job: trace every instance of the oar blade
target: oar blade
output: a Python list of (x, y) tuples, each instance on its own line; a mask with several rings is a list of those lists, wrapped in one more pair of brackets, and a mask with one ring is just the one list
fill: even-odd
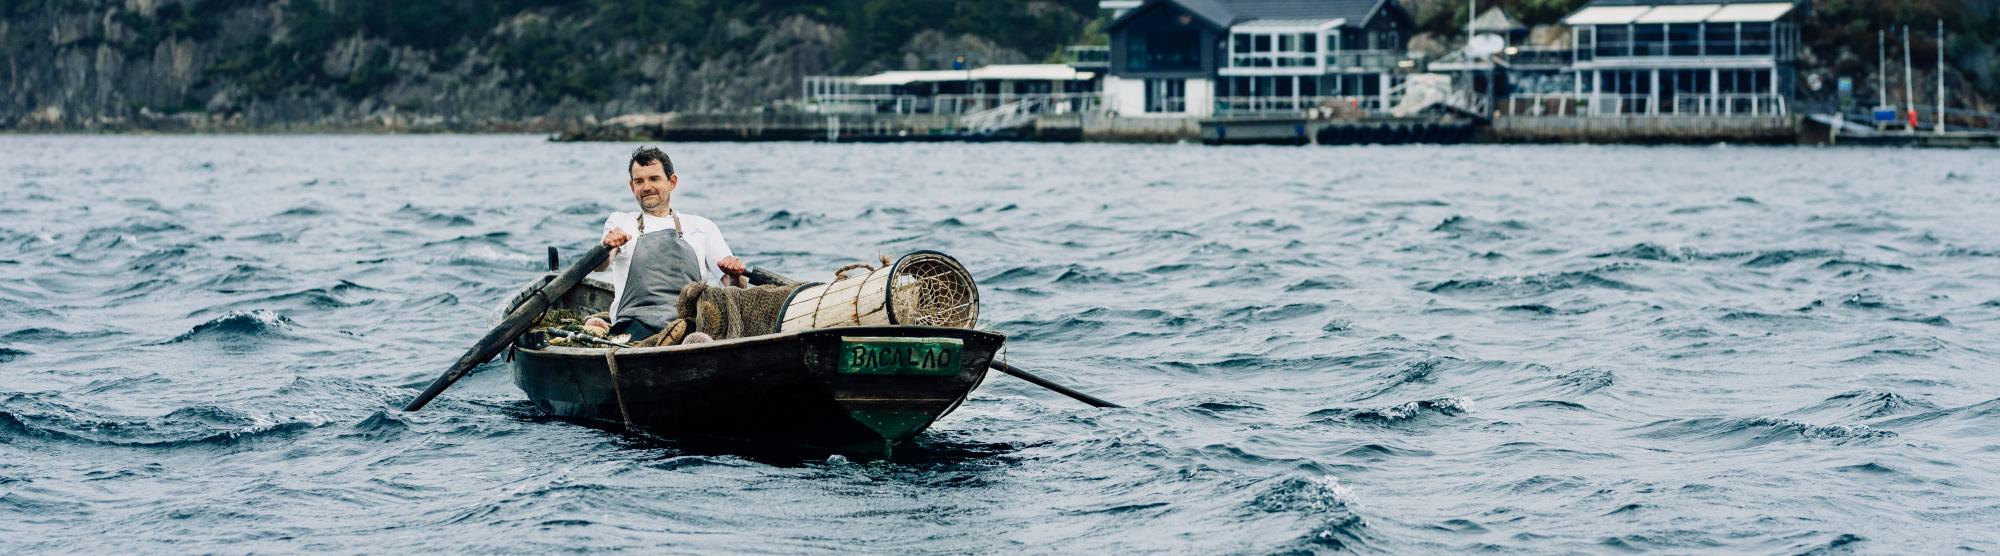
[(507, 344), (532, 327), (535, 318), (547, 309), (552, 300), (559, 298), (582, 281), (584, 275), (590, 272), (609, 256), (610, 248), (600, 245), (587, 253), (572, 266), (565, 270), (508, 314), (501, 323), (487, 333), (457, 360), (455, 364), (404, 407), (402, 411), (417, 411), (479, 365), (491, 359), (506, 348)]

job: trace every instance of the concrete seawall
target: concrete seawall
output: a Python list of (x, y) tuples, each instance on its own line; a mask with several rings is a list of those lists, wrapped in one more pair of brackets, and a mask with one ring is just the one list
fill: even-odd
[(770, 114), (632, 114), (557, 136), (557, 141), (805, 141), (878, 142), (944, 140), (1005, 140), (1071, 142), (1172, 142), (1197, 140), (1200, 128), (1198, 120), (1187, 118), (1124, 118), (1096, 113), (1049, 114), (1039, 117), (1029, 126), (982, 135), (963, 128), (959, 116), (924, 114), (828, 114), (776, 113)]
[(1801, 142), (1800, 118), (1796, 116), (1714, 117), (1668, 117), (1625, 116), (1621, 117), (1549, 117), (1545, 118), (1507, 117), (1496, 119), (1478, 133), (1477, 141), (1491, 143), (1625, 143), (1648, 144), (1729, 142), (1734, 143), (1791, 144)]
[(953, 131), (958, 123), (956, 117), (938, 115), (773, 113), (769, 114), (641, 114), (625, 116), (583, 129), (559, 134), (557, 141), (823, 141), (867, 137), (926, 136)]
[[(557, 136), (556, 141), (826, 141), (851, 142), (1006, 141), (1163, 143), (1198, 141), (1211, 144), (1244, 144), (1559, 143), (1644, 144), (1734, 143), (1743, 144), (1827, 144), (1828, 136), (1824, 125), (1809, 125), (1799, 115), (1714, 117), (1667, 116), (1561, 117), (1502, 117), (1486, 123), (1455, 116), (1350, 119), (1121, 117), (1100, 113), (1046, 114), (1019, 128), (983, 133), (969, 131), (957, 115), (911, 114), (856, 114), (756, 113), (750, 114), (641, 114), (625, 116)], [(1939, 136), (1861, 138), (1839, 137), (1840, 144), (1970, 147), (2000, 144), (1991, 133), (1957, 133)]]

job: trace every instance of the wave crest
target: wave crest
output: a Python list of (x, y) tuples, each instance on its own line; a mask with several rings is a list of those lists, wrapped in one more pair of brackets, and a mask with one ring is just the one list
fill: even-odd
[(1350, 489), (1340, 483), (1336, 477), (1328, 476), (1315, 479), (1288, 477), (1270, 486), (1253, 498), (1249, 504), (1252, 509), (1265, 513), (1299, 514), (1310, 522), (1309, 530), (1297, 540), (1308, 545), (1340, 550), (1367, 546), (1373, 535), (1366, 520), (1355, 511), (1356, 497)]
[(207, 341), (223, 341), (239, 339), (254, 339), (282, 335), (295, 326), (291, 320), (279, 314), (266, 310), (259, 309), (248, 311), (234, 311), (195, 326), (188, 331), (172, 339), (167, 343), (180, 343), (200, 340)]

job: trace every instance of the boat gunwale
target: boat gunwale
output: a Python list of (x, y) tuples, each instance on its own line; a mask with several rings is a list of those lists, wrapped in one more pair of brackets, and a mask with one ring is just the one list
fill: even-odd
[[(662, 355), (699, 352), (712, 349), (721, 349), (789, 341), (794, 337), (812, 334), (834, 334), (847, 335), (844, 331), (878, 330), (887, 329), (921, 331), (933, 330), (959, 334), (966, 333), (989, 336), (1003, 343), (1007, 335), (996, 332), (973, 329), (909, 325), (879, 325), (875, 326), (850, 326), (812, 329), (789, 332), (782, 332), (692, 344), (627, 348), (619, 348), (618, 355), (624, 356)], [(602, 359), (611, 348), (556, 346), (551, 345), (543, 348), (516, 348), (519, 355), (528, 355), (537, 357)]]

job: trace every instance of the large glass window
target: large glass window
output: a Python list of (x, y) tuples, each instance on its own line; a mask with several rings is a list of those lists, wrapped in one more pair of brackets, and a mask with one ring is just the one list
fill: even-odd
[(1234, 51), (1229, 66), (1239, 68), (1289, 67), (1309, 67), (1315, 65), (1318, 37), (1315, 33), (1289, 33), (1277, 34), (1233, 33), (1231, 42)]
[(1576, 36), (1575, 53), (1577, 61), (1589, 61), (1595, 59), (1595, 26), (1583, 26), (1576, 29)]
[(1766, 23), (1746, 23), (1741, 25), (1741, 55), (1768, 55), (1773, 53), (1773, 35), (1772, 24)]
[(1681, 93), (1696, 94), (1706, 94), (1710, 92), (1709, 78), (1711, 71), (1706, 69), (1693, 69), (1689, 70), (1676, 70), (1672, 73), (1673, 83), (1671, 90)]
[(1127, 70), (1139, 72), (1150, 71), (1168, 71), (1198, 69), (1201, 63), (1201, 54), (1199, 33), (1194, 31), (1165, 31), (1159, 32), (1133, 33), (1127, 40)]
[(1664, 56), (1667, 52), (1666, 43), (1665, 24), (1642, 24), (1634, 26), (1633, 31), (1634, 52), (1636, 56)]
[(1695, 56), (1700, 54), (1701, 42), (1700, 27), (1696, 24), (1668, 24), (1666, 33), (1669, 46), (1669, 54), (1673, 56)]
[(1704, 36), (1704, 47), (1707, 56), (1733, 56), (1737, 54), (1736, 41), (1736, 23), (1710, 23), (1706, 25)]
[(1631, 39), (1629, 27), (1621, 25), (1605, 25), (1597, 27), (1597, 34), (1596, 53), (1598, 57), (1622, 57), (1631, 55)]

